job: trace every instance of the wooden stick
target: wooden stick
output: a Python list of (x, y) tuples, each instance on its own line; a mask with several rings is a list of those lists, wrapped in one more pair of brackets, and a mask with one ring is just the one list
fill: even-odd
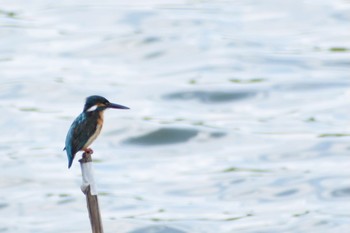
[(103, 233), (103, 230), (101, 217), (99, 208), (97, 192), (92, 168), (92, 162), (91, 153), (84, 152), (83, 155), (82, 159), (79, 160), (81, 166), (82, 176), (82, 182), (81, 189), (84, 194), (85, 194), (86, 198), (89, 215), (92, 231), (92, 233)]

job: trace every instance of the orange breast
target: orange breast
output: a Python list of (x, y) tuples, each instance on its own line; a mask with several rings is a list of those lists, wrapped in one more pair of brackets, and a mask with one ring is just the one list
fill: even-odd
[(103, 111), (101, 111), (99, 115), (99, 118), (97, 120), (97, 124), (96, 129), (93, 135), (91, 136), (82, 149), (83, 150), (87, 149), (94, 141), (97, 138), (101, 131), (103, 124)]

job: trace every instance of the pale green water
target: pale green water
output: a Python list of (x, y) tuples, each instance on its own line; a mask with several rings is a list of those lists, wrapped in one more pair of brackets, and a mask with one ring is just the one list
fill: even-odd
[(81, 178), (79, 165), (76, 160), (69, 171), (63, 149), (66, 133), (71, 123), (82, 109), (85, 96), (99, 93), (114, 102), (129, 106), (129, 111), (109, 111), (105, 113), (105, 125), (101, 135), (93, 145), (95, 161), (94, 165), (105, 232), (136, 233), (216, 233), (327, 232), (348, 233), (350, 229), (350, 78), (350, 2), (345, 0), (297, 1), (83, 1), (54, 1), (3, 1), (0, 8), (0, 107), (1, 111), (0, 232), (23, 233), (90, 232), (84, 195), (80, 191)]

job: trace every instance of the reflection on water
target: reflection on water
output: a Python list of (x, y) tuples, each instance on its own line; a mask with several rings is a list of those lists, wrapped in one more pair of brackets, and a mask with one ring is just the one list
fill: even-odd
[(73, 232), (90, 232), (85, 199), (79, 188), (81, 180), (79, 164), (75, 163), (69, 171), (66, 167), (66, 154), (62, 151), (66, 133), (72, 121), (82, 110), (85, 96), (100, 94), (115, 102), (131, 107), (130, 111), (106, 111), (103, 133), (93, 145), (96, 177), (100, 194), (100, 202), (105, 231), (130, 233), (235, 232), (350, 232), (349, 134), (349, 66), (350, 62), (349, 3), (341, 0), (301, 1), (181, 1), (102, 1), (94, 3), (79, 1), (61, 1), (49, 3), (45, 1), (26, 2), (14, 0), (0, 7), (0, 105), (1, 111), (0, 232), (36, 233)]
[(197, 135), (198, 134), (198, 130), (192, 129), (186, 129), (166, 128), (162, 128), (152, 132), (138, 137), (134, 137), (127, 140), (126, 139), (126, 143), (136, 144), (147, 145), (159, 145), (163, 144), (182, 143), (186, 142)]
[(333, 191), (332, 194), (334, 197), (343, 198), (349, 198), (350, 196), (350, 187), (346, 187), (342, 189), (341, 188)]
[(175, 100), (188, 100), (195, 99), (200, 101), (204, 103), (214, 103), (227, 102), (239, 100), (247, 98), (253, 95), (254, 95), (254, 93), (239, 91), (241, 92), (233, 91), (219, 91), (213, 92), (215, 91), (193, 91), (191, 92), (182, 92), (172, 93), (165, 96), (166, 99)]
[(184, 233), (186, 232), (176, 229), (165, 226), (151, 226), (153, 227), (149, 227), (140, 229), (130, 232), (131, 233)]

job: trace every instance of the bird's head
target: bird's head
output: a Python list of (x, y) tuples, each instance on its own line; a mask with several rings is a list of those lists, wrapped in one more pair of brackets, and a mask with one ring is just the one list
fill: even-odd
[(86, 100), (83, 112), (102, 111), (108, 109), (106, 108), (123, 109), (129, 109), (128, 107), (121, 105), (109, 102), (107, 99), (101, 96), (96, 95), (90, 96), (86, 99)]

